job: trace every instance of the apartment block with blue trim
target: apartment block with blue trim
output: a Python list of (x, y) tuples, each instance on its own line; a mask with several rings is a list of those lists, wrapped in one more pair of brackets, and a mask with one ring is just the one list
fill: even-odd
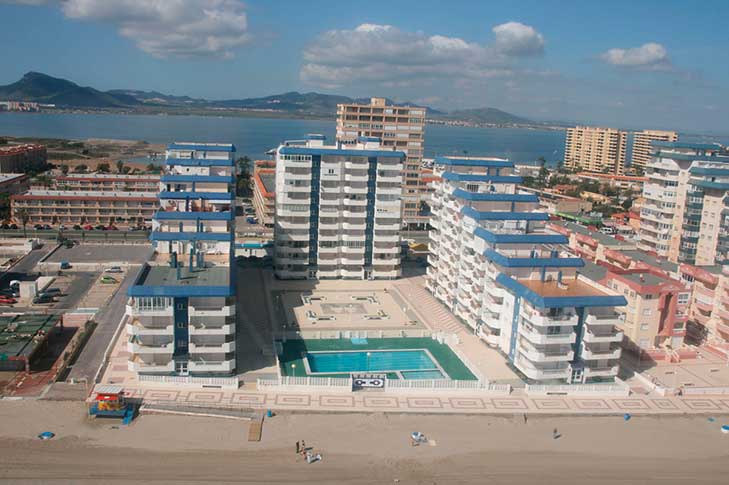
[(129, 369), (141, 375), (166, 375), (210, 377), (228, 375), (235, 372), (235, 335), (236, 323), (234, 259), (234, 189), (236, 173), (234, 145), (228, 144), (174, 143), (167, 147), (165, 172), (160, 179), (160, 210), (154, 215), (151, 239), (155, 252), (153, 260), (148, 263), (128, 291), (127, 322)]
[(283, 279), (321, 279), (338, 278), (361, 279), (394, 279), (401, 275), (400, 247), (402, 176), (404, 153), (381, 147), (379, 138), (362, 137), (354, 144), (325, 145), (325, 137), (321, 135), (309, 135), (304, 139), (285, 142), (276, 149), (275, 270), (276, 277)]
[(522, 178), (514, 175), (514, 165), (505, 159), (437, 157), (434, 164), (434, 172), (439, 178), (434, 185), (427, 279), (427, 288), (478, 336), (504, 353), (516, 369), (529, 381), (548, 383), (578, 383), (610, 381), (617, 375), (622, 333), (617, 330), (618, 316), (613, 307), (626, 305), (625, 299), (579, 274), (584, 260), (570, 256), (566, 248), (567, 237), (549, 232), (544, 228), (549, 215), (538, 211), (538, 198), (533, 194), (519, 193), (517, 187)]
[(726, 263), (729, 259), (729, 150), (717, 144), (653, 141), (651, 158), (646, 167), (645, 173), (647, 180), (642, 188), (645, 201), (641, 209), (640, 238), (638, 248), (677, 263), (681, 262), (703, 266)]

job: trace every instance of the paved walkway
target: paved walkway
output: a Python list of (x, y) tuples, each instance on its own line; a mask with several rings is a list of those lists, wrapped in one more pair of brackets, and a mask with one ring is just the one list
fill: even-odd
[(530, 397), (517, 393), (507, 396), (495, 396), (484, 393), (465, 392), (444, 394), (435, 394), (422, 391), (393, 394), (386, 392), (356, 392), (307, 393), (287, 392), (278, 393), (242, 390), (234, 391), (212, 390), (197, 390), (127, 387), (128, 397), (143, 398), (148, 401), (184, 405), (208, 405), (222, 407), (236, 407), (260, 409), (341, 412), (453, 413), (464, 414), (511, 415), (517, 414), (618, 415), (629, 413), (638, 415), (657, 414), (704, 414), (729, 415), (729, 397), (671, 397), (661, 398), (642, 396), (620, 397), (562, 397), (558, 396)]
[(475, 335), (464, 325), (441, 303), (423, 286), (423, 277), (412, 277), (400, 280), (393, 287), (408, 303), (409, 307), (418, 315), (419, 320), (433, 331), (438, 332), (446, 332), (456, 334), (460, 341), (458, 345), (450, 345), (463, 361), (479, 376), (493, 383), (507, 383), (518, 386), (523, 384), (520, 378), (507, 365), (506, 358)]

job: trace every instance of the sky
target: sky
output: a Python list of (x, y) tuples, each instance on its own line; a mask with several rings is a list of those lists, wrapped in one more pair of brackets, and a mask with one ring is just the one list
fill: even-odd
[(637, 129), (671, 129), (691, 133), (729, 133), (729, 28), (729, 1), (635, 0), (490, 1), (372, 0), (365, 2), (330, 0), (0, 0), (0, 84), (11, 84), (28, 71), (38, 71), (100, 89), (138, 89), (213, 99), (256, 97), (292, 91), (314, 91), (358, 97), (380, 96), (423, 104), (448, 111), (465, 108), (493, 107), (536, 120), (554, 120)]

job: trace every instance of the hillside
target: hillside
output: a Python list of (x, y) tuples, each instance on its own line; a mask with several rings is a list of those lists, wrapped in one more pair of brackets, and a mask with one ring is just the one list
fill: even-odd
[[(313, 92), (301, 93), (295, 91), (269, 96), (254, 98), (215, 100), (170, 95), (155, 91), (120, 89), (102, 91), (89, 87), (83, 87), (73, 82), (36, 72), (28, 72), (17, 82), (0, 87), (0, 100), (31, 101), (56, 105), (61, 108), (106, 109), (116, 108), (149, 113), (156, 112), (210, 114), (219, 110), (271, 112), (278, 114), (307, 117), (330, 118), (335, 116), (337, 103), (368, 103), (368, 98), (357, 98)], [(532, 124), (531, 121), (494, 108), (467, 109), (447, 113), (426, 106), (429, 118), (464, 121), (477, 124)], [(388, 105), (417, 105), (417, 103), (401, 103), (388, 99)]]
[(532, 121), (495, 108), (486, 107), (482, 108), (459, 110), (448, 113), (444, 118), (456, 120), (467, 121), (474, 123), (497, 124), (533, 124)]
[(28, 72), (17, 82), (4, 86), (0, 86), (0, 99), (5, 100), (31, 101), (41, 103), (54, 104), (64, 107), (97, 108), (106, 108), (132, 106), (139, 104), (138, 100), (131, 96), (121, 94), (117, 95), (100, 91), (90, 87), (83, 87), (65, 79), (55, 78), (38, 72)]

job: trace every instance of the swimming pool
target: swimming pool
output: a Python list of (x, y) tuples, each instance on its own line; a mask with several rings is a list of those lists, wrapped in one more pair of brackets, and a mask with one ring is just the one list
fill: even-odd
[[(306, 358), (311, 373), (385, 372), (410, 371), (435, 371), (440, 373), (438, 365), (426, 350), (393, 350), (351, 351), (336, 351), (306, 352)], [(424, 377), (411, 377), (415, 379)]]

